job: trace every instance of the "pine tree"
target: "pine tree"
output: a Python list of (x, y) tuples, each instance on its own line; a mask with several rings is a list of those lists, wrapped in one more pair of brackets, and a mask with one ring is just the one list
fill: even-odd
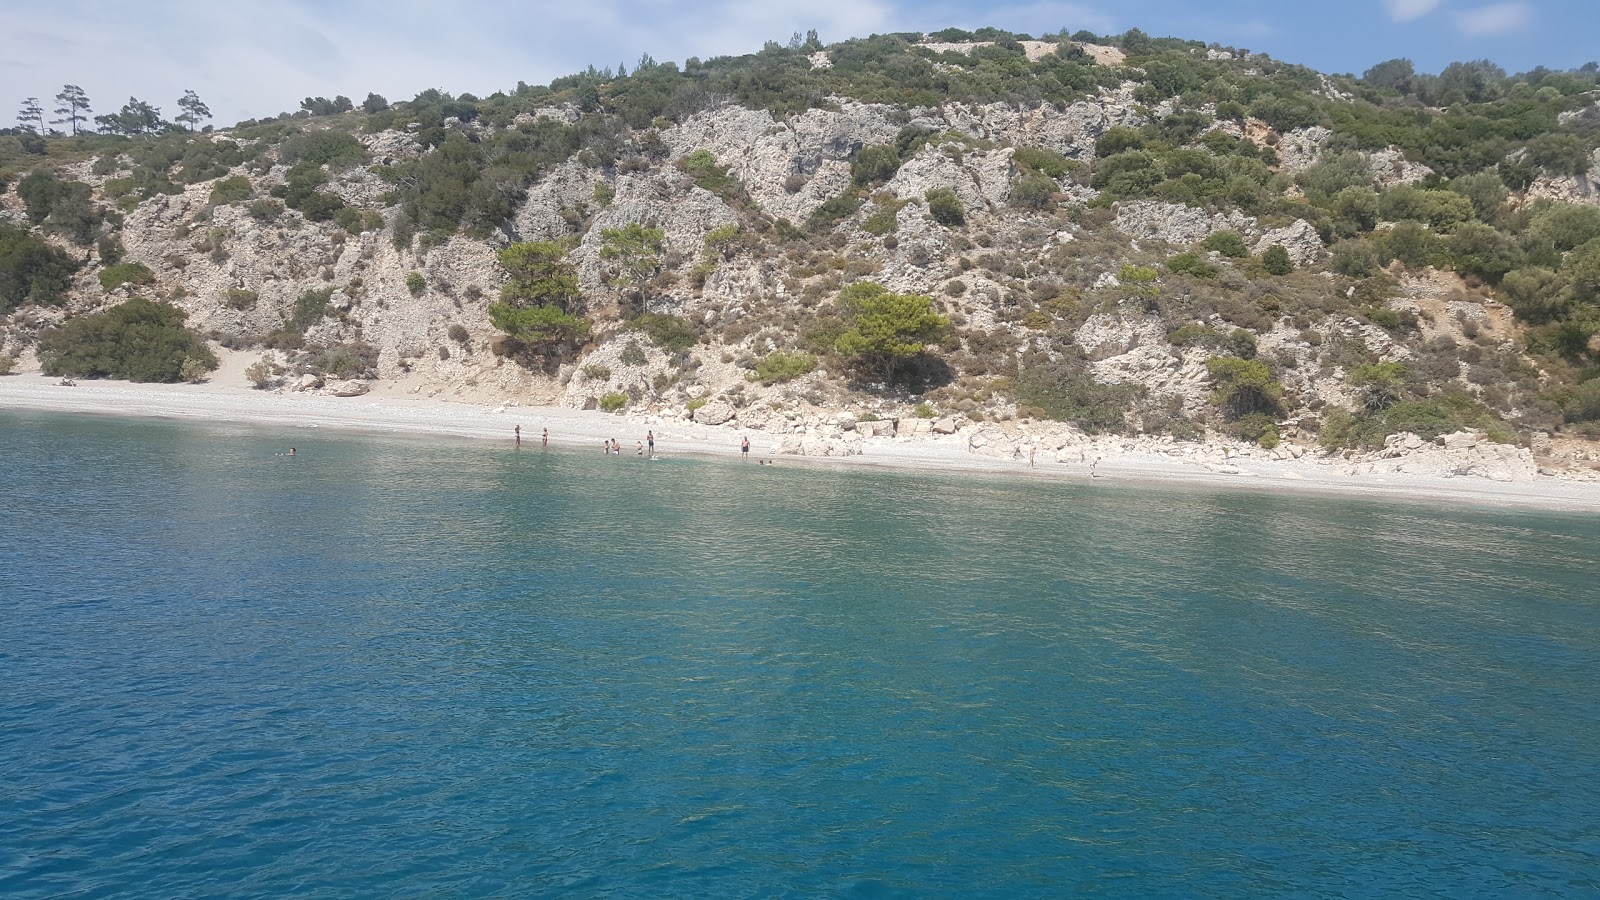
[(183, 111), (175, 117), (176, 121), (184, 125), (191, 131), (197, 130), (201, 121), (212, 118), (212, 114), (207, 107), (193, 90), (187, 90), (177, 103)]
[(85, 92), (80, 86), (69, 84), (53, 98), (61, 105), (53, 111), (62, 118), (51, 121), (51, 124), (68, 124), (72, 135), (80, 134), (80, 124), (89, 121), (90, 101)]
[(18, 114), (19, 125), (24, 129), (36, 135), (42, 135), (46, 133), (45, 128), (44, 111), (39, 102), (37, 97), (26, 98)]

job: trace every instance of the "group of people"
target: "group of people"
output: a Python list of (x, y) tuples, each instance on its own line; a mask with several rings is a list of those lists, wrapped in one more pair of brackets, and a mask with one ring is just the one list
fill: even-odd
[[(635, 451), (638, 456), (656, 459), (655, 438), (653, 430), (648, 431), (644, 441), (636, 441)], [(623, 449), (621, 444), (615, 437), (602, 440), (603, 454), (621, 456)], [(748, 461), (751, 447), (750, 439), (746, 436), (741, 438), (740, 448), (741, 458)], [(518, 423), (514, 428), (514, 440), (517, 447), (521, 446), (521, 427)], [(541, 437), (541, 447), (548, 448), (549, 443), (549, 430), (544, 428)], [(770, 464), (769, 461), (762, 460), (762, 464)]]
[[(514, 433), (515, 445), (520, 447), (522, 441), (520, 424), (514, 425)], [(548, 449), (549, 435), (548, 428), (544, 428), (541, 439), (541, 446)]]
[[(652, 430), (647, 433), (645, 441), (635, 441), (635, 447), (636, 455), (642, 457), (647, 456), (651, 459), (656, 459), (654, 434)], [(621, 456), (623, 448), (619, 441), (614, 437), (608, 440), (603, 439), (602, 444), (604, 454)]]

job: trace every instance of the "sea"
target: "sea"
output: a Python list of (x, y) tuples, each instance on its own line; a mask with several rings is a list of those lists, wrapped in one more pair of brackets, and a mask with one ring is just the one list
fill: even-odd
[(934, 474), (686, 458), (665, 438), (656, 459), (602, 455), (598, 445), (553, 446), (0, 411), (0, 897), (195, 897), (1600, 897), (1600, 517), (1486, 507), (1144, 486), (1101, 479)]

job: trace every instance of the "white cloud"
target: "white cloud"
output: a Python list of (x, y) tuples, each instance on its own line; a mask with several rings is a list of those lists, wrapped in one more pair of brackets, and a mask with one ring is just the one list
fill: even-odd
[(1389, 11), (1391, 18), (1397, 22), (1408, 22), (1422, 17), (1433, 11), (1439, 5), (1439, 0), (1385, 0), (1385, 4)]
[(1533, 16), (1532, 10), (1525, 3), (1501, 3), (1465, 12), (1457, 17), (1457, 26), (1463, 34), (1474, 37), (1493, 36), (1521, 29), (1530, 24)]

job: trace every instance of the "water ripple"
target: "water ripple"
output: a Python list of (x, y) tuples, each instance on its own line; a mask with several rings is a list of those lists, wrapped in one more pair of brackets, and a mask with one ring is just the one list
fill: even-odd
[(1403, 894), (1597, 894), (1600, 848), (1589, 823), (1600, 817), (1600, 608), (1592, 586), (1600, 529), (1591, 518), (1282, 497), (610, 458), (296, 433), (297, 458), (275, 457), (279, 433), (0, 414), (0, 447), (13, 473), (0, 509), (0, 667), (0, 892), (7, 896), (274, 895), (932, 896)]

